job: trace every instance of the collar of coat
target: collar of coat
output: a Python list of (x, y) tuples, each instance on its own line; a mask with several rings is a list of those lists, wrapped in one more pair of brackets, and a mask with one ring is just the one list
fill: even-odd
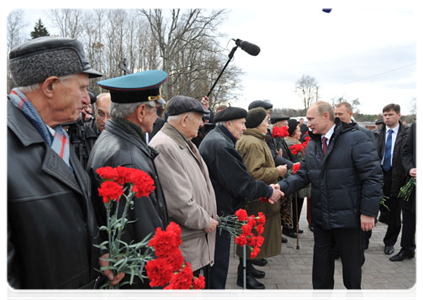
[(187, 142), (188, 144), (188, 140), (174, 127), (167, 122), (163, 125), (161, 131), (167, 135), (178, 144), (181, 149), (184, 149), (188, 147)]
[[(335, 118), (335, 127), (334, 132), (331, 138), (331, 141), (340, 135), (348, 131), (355, 130), (356, 130), (353, 125), (342, 122), (339, 118)], [(312, 139), (321, 143), (321, 134), (313, 134), (312, 131), (308, 131), (309, 134)]]
[(265, 140), (267, 137), (267, 135), (261, 132), (256, 128), (250, 128), (245, 131), (244, 131), (243, 135), (248, 135), (253, 136), (259, 139)]

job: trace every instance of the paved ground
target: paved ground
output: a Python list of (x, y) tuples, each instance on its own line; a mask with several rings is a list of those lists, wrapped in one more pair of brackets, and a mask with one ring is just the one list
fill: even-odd
[[(297, 251), (297, 239), (287, 237), (288, 243), (282, 244), (282, 250), (280, 255), (268, 259), (269, 264), (263, 267), (256, 268), (266, 272), (266, 278), (257, 280), (265, 284), (266, 289), (312, 289), (312, 278), (311, 273), (313, 246), (313, 234), (309, 229), (304, 213), (300, 219), (300, 228), (304, 230), (304, 234), (300, 234), (299, 248)], [(388, 226), (382, 223), (377, 223), (370, 240), (370, 245), (365, 254), (366, 260), (362, 270), (362, 289), (408, 289), (413, 287), (416, 282), (416, 258), (399, 262), (391, 262), (388, 256), (384, 254), (384, 250), (383, 237)], [(242, 289), (236, 285), (237, 269), (239, 259), (233, 253), (234, 247), (231, 247), (231, 258), (226, 289)], [(335, 267), (335, 289), (345, 289), (342, 279), (342, 264), (340, 260), (336, 260)], [(400, 249), (400, 237), (395, 246), (395, 255)]]

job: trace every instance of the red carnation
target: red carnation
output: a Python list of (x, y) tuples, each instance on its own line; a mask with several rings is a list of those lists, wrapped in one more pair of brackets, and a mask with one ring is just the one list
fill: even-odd
[(248, 214), (247, 214), (246, 210), (242, 209), (238, 209), (235, 213), (235, 214), (238, 218), (239, 221), (243, 221), (247, 219), (248, 218)]
[(251, 253), (251, 259), (253, 259), (259, 254), (260, 250), (260, 248), (256, 246)]
[(293, 155), (296, 155), (303, 150), (303, 146), (300, 144), (297, 144), (290, 146), (290, 149)]
[(205, 277), (201, 275), (199, 275), (199, 278), (194, 278), (193, 283), (193, 289), (204, 289), (205, 287)]
[(243, 234), (241, 234), (241, 235), (235, 238), (235, 242), (236, 244), (241, 246), (241, 247), (247, 244), (247, 239), (245, 235)]
[(165, 286), (170, 281), (173, 274), (173, 271), (171, 267), (168, 263), (166, 259), (162, 258), (158, 258), (147, 262), (145, 267), (147, 274), (147, 275), (150, 281), (150, 286), (153, 287)]
[(293, 173), (295, 174), (300, 168), (301, 164), (299, 163), (295, 164), (294, 164), (292, 168)]
[(171, 278), (168, 286), (163, 289), (190, 289), (192, 282), (193, 276), (193, 272), (189, 263), (187, 262), (186, 261), (186, 266), (179, 272), (175, 274), (173, 274)]
[(263, 237), (260, 235), (259, 234), (256, 238), (256, 245), (257, 247), (261, 247), (263, 245), (264, 241), (264, 237)]
[(109, 166), (105, 166), (107, 167), (102, 167), (97, 169), (96, 171), (102, 179), (109, 180), (117, 180), (118, 176), (116, 169)]
[(184, 262), (184, 258), (179, 248), (175, 248), (172, 252), (169, 253), (166, 259), (168, 265), (171, 267), (173, 273), (174, 272), (179, 271), (182, 267)]
[(260, 202), (265, 203), (269, 203), (268, 198), (264, 197), (261, 197), (259, 198)]
[[(175, 249), (179, 247), (182, 242), (180, 235), (180, 226), (175, 227), (174, 225), (168, 225), (167, 230), (163, 232), (161, 228), (157, 228), (155, 236), (149, 241), (149, 246), (154, 247), (156, 256), (159, 257), (165, 257)], [(171, 224), (176, 224), (171, 222)]]
[(256, 239), (256, 238), (254, 235), (248, 238), (247, 239), (247, 244), (252, 247), (255, 247), (257, 242)]
[(264, 226), (265, 225), (261, 224), (257, 226), (256, 229), (256, 230), (259, 235), (263, 234), (264, 230)]
[(256, 216), (252, 215), (250, 216), (249, 216), (247, 220), (247, 224), (251, 226), (251, 227), (255, 227), (256, 226), (256, 222), (255, 217)]
[(246, 224), (242, 226), (242, 230), (243, 234), (247, 236), (250, 235), (253, 228), (253, 226), (251, 226), (251, 225), (247, 223), (248, 224)]
[(262, 224), (264, 225), (266, 221), (266, 217), (265, 214), (261, 213), (263, 212), (258, 212), (258, 216), (256, 217), (257, 221), (258, 224)]
[(123, 194), (123, 187), (117, 183), (112, 181), (105, 181), (100, 185), (100, 189), (98, 187), (99, 195), (103, 197), (103, 202), (107, 204), (110, 200), (114, 200), (119, 201), (120, 198)]
[(133, 170), (130, 175), (130, 179), (133, 184), (132, 192), (136, 192), (136, 197), (145, 197), (149, 196), (151, 192), (155, 189), (154, 182), (154, 180), (145, 172), (141, 170), (133, 169)]

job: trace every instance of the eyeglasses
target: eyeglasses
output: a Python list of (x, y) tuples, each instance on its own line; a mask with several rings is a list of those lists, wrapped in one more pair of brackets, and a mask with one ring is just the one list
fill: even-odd
[(96, 114), (98, 117), (103, 119), (104, 118), (110, 119), (110, 117), (109, 113), (105, 113), (102, 111), (97, 111)]

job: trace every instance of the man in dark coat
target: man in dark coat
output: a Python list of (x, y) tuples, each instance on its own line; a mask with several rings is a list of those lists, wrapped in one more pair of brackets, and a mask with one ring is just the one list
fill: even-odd
[(94, 288), (99, 274), (95, 269), (99, 269), (99, 250), (92, 245), (99, 243), (97, 226), (90, 198), (90, 182), (89, 178), (69, 144), (69, 137), (60, 124), (77, 121), (84, 105), (89, 104), (89, 97), (87, 89), (89, 78), (102, 76), (99, 72), (93, 70), (84, 55), (82, 44), (77, 40), (66, 38), (43, 37), (32, 40), (12, 49), (9, 55), (9, 69), (17, 87), (12, 90), (7, 104), (8, 116), (8, 201), (7, 205), (8, 227), (7, 243), (8, 281), (11, 287), (19, 289), (63, 289)]
[[(401, 249), (399, 253), (390, 258), (391, 261), (401, 261), (405, 259), (410, 259), (414, 257), (416, 245), (415, 242), (416, 220), (416, 190), (414, 186), (409, 198), (410, 199), (401, 199), (401, 204), (403, 223), (401, 241)], [(410, 128), (407, 139), (403, 147), (402, 160), (405, 171), (407, 176), (404, 184), (408, 183), (412, 177), (416, 180), (416, 123), (413, 123)]]
[[(164, 196), (154, 163), (154, 159), (159, 154), (156, 150), (148, 146), (145, 141), (145, 132), (151, 132), (153, 124), (157, 117), (156, 106), (161, 98), (159, 87), (167, 78), (167, 73), (162, 71), (146, 71), (98, 82), (100, 86), (110, 90), (112, 103), (110, 109), (111, 119), (106, 123), (106, 127), (97, 140), (91, 152), (87, 167), (92, 182), (93, 202), (100, 225), (106, 225), (106, 211), (102, 200), (97, 191), (102, 181), (96, 172), (98, 168), (107, 166), (114, 167), (121, 166), (139, 169), (147, 173), (154, 181), (155, 190), (147, 197), (134, 198), (134, 209), (129, 211), (128, 219), (136, 222), (129, 224), (122, 238), (128, 243), (132, 241), (141, 242), (148, 234), (153, 234), (158, 226), (164, 230), (168, 223), (168, 216)], [(143, 282), (137, 282), (128, 288), (149, 288), (148, 279)]]
[[(270, 203), (275, 203), (283, 194), (273, 185), (268, 185), (262, 181), (256, 181), (248, 171), (244, 164), (241, 156), (235, 148), (236, 141), (240, 139), (243, 133), (246, 129), (245, 124), (245, 120), (247, 113), (244, 109), (236, 107), (229, 107), (216, 114), (215, 119), (217, 127), (211, 131), (204, 139), (200, 145), (199, 150), (208, 167), (211, 181), (216, 194), (217, 208), (217, 213), (219, 216), (228, 215), (233, 215), (235, 211), (245, 206), (246, 200), (251, 200), (263, 197), (269, 198)], [(212, 289), (224, 289), (228, 272), (231, 237), (227, 231), (218, 231), (216, 235), (216, 244), (214, 264), (210, 269), (209, 286)], [(246, 285), (250, 288), (265, 288), (262, 284), (249, 277), (252, 280)]]
[(312, 215), (315, 242), (314, 247), (312, 280), (314, 289), (334, 289), (334, 266), (333, 247), (336, 242), (343, 266), (343, 275), (344, 285), (349, 289), (361, 289), (361, 266), (362, 260), (361, 237), (361, 230), (367, 231), (372, 229), (377, 215), (379, 203), (382, 196), (382, 173), (375, 146), (365, 134), (334, 118), (334, 112), (332, 106), (326, 102), (320, 101), (313, 104), (307, 112), (308, 125), (312, 132), (310, 141), (306, 149), (305, 156), (297, 173), (284, 180), (279, 182), (282, 191), (286, 194), (291, 194), (311, 183)]
[(396, 104), (388, 104), (383, 109), (383, 115), (384, 123), (379, 133), (375, 136), (377, 145), (378, 153), (383, 171), (384, 179), (383, 194), (388, 197), (386, 204), (389, 208), (389, 212), (384, 206), (380, 206), (381, 214), (380, 218), (386, 217), (388, 228), (384, 238), (384, 242), (385, 246), (384, 251), (385, 255), (390, 255), (394, 253), (394, 246), (401, 230), (401, 211), (400, 200), (397, 196), (405, 181), (406, 173), (403, 166), (402, 159), (402, 149), (407, 137), (409, 127), (404, 127), (400, 121), (400, 106)]

